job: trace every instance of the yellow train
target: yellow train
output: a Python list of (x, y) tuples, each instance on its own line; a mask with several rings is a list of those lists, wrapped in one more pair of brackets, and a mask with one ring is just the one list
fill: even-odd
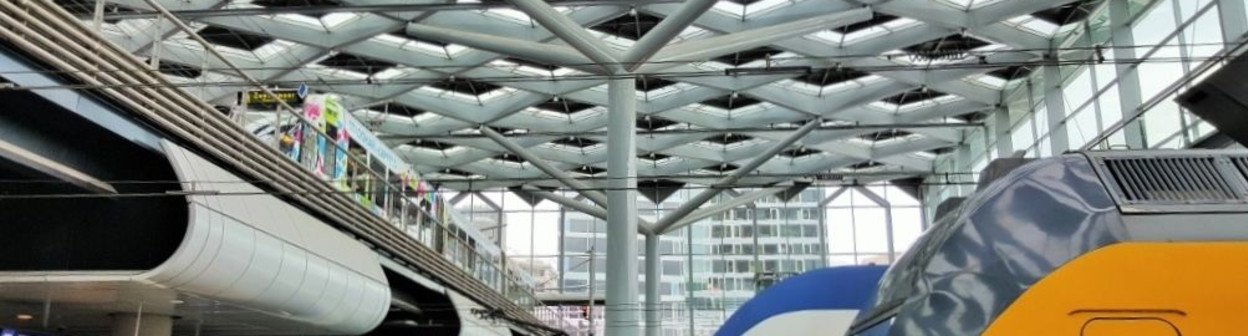
[(1069, 335), (1098, 336), (1247, 335), (1248, 311), (1248, 263), (1243, 262), (1248, 253), (1248, 151), (1128, 151), (1079, 153), (1039, 160), (1022, 166), (984, 187), (936, 224), (885, 274), (871, 307), (860, 315), (848, 334), (867, 336), (986, 336)]

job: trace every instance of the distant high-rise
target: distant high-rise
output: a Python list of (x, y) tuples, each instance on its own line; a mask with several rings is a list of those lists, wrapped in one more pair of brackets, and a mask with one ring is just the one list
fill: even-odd
[[(786, 203), (773, 196), (757, 201), (755, 207), (740, 207), (698, 222), (685, 229), (663, 236), (659, 247), (662, 256), (660, 293), (664, 304), (661, 308), (664, 336), (709, 335), (745, 301), (752, 297), (757, 290), (787, 276), (823, 266), (822, 231), (819, 225), (819, 202), (823, 197), (823, 191), (817, 187), (804, 191)], [(562, 272), (562, 290), (566, 293), (587, 293), (589, 285), (589, 250), (595, 250), (596, 293), (601, 294), (605, 284), (605, 221), (580, 213), (567, 212), (563, 221), (564, 230), (560, 248), (563, 252), (559, 267)], [(676, 208), (692, 196), (691, 191), (679, 191), (658, 206), (644, 197), (638, 199), (639, 215), (651, 220)], [(639, 281), (644, 281), (644, 262), (640, 262)], [(639, 236), (638, 245), (644, 244)], [(602, 319), (600, 309), (597, 318)]]

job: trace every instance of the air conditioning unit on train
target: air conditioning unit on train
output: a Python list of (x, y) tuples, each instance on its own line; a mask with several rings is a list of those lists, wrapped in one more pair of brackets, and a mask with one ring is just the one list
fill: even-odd
[[(1248, 239), (1248, 225), (1243, 218), (1248, 209), (1248, 152), (1240, 151), (1115, 151), (1084, 153), (1117, 206), (1133, 237), (1141, 239)], [(1238, 222), (1246, 225), (1231, 225)]]

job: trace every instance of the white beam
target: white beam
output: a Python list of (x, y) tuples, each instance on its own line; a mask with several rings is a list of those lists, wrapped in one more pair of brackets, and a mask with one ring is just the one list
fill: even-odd
[(684, 203), (678, 208), (657, 222), (654, 230), (661, 232), (667, 231), (675, 222), (688, 215), (722, 191), (722, 187), (734, 183), (770, 160), (774, 156), (800, 140), (823, 124), (821, 119), (812, 120), (784, 139), (776, 143), (769, 149), (744, 166), (739, 168), (710, 187)]
[(31, 169), (74, 185), (97, 194), (118, 194), (117, 190), (111, 185), (98, 178), (35, 152), (31, 152), (19, 145), (0, 139), (0, 157)]
[(718, 203), (713, 206), (701, 209), (692, 213), (676, 222), (668, 228), (660, 233), (664, 234), (678, 230), (686, 226), (719, 213), (733, 209), (742, 205), (748, 204), (760, 199), (774, 194), (783, 191), (789, 187), (788, 185), (780, 187), (770, 187), (757, 190), (734, 198), (725, 202)]
[(523, 158), (547, 174), (555, 178), (569, 187), (574, 189), (579, 193), (600, 206), (607, 206), (607, 201), (606, 195), (593, 190), (586, 184), (573, 178), (561, 170), (548, 163), (544, 159), (530, 153), (524, 148), (485, 126), (478, 128), (480, 132), (496, 142), (513, 153)]
[(872, 19), (872, 11), (868, 8), (861, 8), (843, 12), (815, 17), (782, 24), (724, 35), (679, 43), (665, 48), (654, 56), (655, 63), (683, 62), (703, 60), (722, 55), (746, 50), (771, 44), (823, 30), (844, 26)]
[(624, 66), (630, 71), (636, 70), (645, 62), (696, 20), (700, 16), (714, 5), (719, 0), (690, 0), (684, 4), (676, 11), (664, 19), (656, 26), (637, 41), (623, 58)]
[(538, 42), (524, 41), (484, 34), (456, 30), (420, 24), (413, 23), (408, 25), (407, 31), (409, 35), (448, 43), (452, 43), (540, 62), (570, 67), (585, 71), (598, 72), (598, 68), (590, 65), (591, 61), (574, 49), (564, 46)]
[(517, 7), (561, 39), (611, 73), (619, 73), (624, 72), (614, 52), (599, 39), (589, 33), (579, 24), (558, 11), (548, 4), (540, 0), (509, 0)]
[[(577, 201), (573, 199), (529, 185), (521, 187), (526, 191), (530, 192), (542, 198), (549, 200), (553, 202), (603, 220), (607, 220), (607, 211), (601, 207)], [(638, 234), (651, 234), (653, 224), (639, 218)]]

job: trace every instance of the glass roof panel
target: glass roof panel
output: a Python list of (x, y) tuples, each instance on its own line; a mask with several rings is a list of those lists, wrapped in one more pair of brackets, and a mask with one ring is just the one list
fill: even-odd
[[(566, 44), (504, 1), (497, 6), (456, 9), (411, 17), (349, 10), (331, 13), (253, 13), (237, 19), (189, 19), (228, 59), (262, 69), (249, 71), (266, 81), (319, 79), (314, 91), (346, 93), (357, 104), (397, 101), (421, 101), (434, 110), (390, 108), (397, 113), (375, 116), (389, 130), (404, 129), (421, 136), (455, 134), (478, 126), (467, 120), (488, 120), (486, 124), (520, 126), (535, 132), (558, 134), (603, 127), (606, 119), (606, 75), (571, 69), (571, 65), (515, 57), (488, 45), (466, 46), (406, 34), (406, 21), (462, 30), (465, 25), (513, 30), (497, 36), (523, 44)], [(1014, 49), (977, 35), (975, 27), (962, 31), (925, 17), (903, 15), (879, 8), (871, 20), (808, 34), (804, 38), (771, 42), (680, 64), (646, 66), (637, 80), (637, 106), (640, 124), (658, 131), (648, 135), (647, 151), (659, 151), (671, 156), (645, 162), (682, 163), (679, 168), (711, 174), (724, 172), (718, 161), (679, 154), (683, 145), (722, 151), (728, 146), (749, 146), (771, 142), (763, 138), (721, 143), (701, 141), (735, 127), (754, 128), (803, 122), (817, 116), (848, 124), (883, 116), (924, 111), (966, 99), (955, 94), (898, 98), (905, 90), (927, 86), (938, 92), (944, 83), (928, 83), (931, 77), (919, 72), (949, 66), (981, 71), (967, 71), (963, 78), (938, 78), (992, 92), (1016, 86), (1032, 70), (1031, 60), (1009, 65), (977, 63), (975, 57)], [(1008, 28), (1037, 36), (1036, 41), (1058, 37), (1055, 46), (1080, 33), (1080, 17), (1092, 17), (1103, 26), (1103, 6), (1092, 6), (1100, 0), (1078, 0), (1033, 13), (1010, 13), (1011, 4), (1001, 0), (936, 0), (907, 2), (907, 6), (949, 12), (951, 7), (969, 14), (990, 8)], [(753, 29), (748, 20), (759, 18), (784, 23), (829, 13), (798, 10), (814, 5), (792, 6), (809, 0), (720, 0), (692, 26), (683, 30), (669, 45)], [(591, 28), (588, 32), (622, 55), (642, 36), (669, 15), (667, 5), (647, 6), (634, 13), (623, 6), (588, 5), (554, 8)], [(153, 19), (127, 19), (107, 21), (103, 27), (111, 38), (145, 58), (152, 53), (142, 39), (164, 35), (168, 44), (191, 51), (203, 49), (184, 34), (154, 33)], [(172, 58), (160, 70), (183, 81), (214, 80), (227, 74), (223, 71), (203, 70)], [(934, 141), (920, 134), (864, 139), (820, 138), (824, 145), (841, 143), (868, 151), (880, 142), (914, 137)], [(236, 10), (288, 6), (287, 0), (230, 0), (221, 10)], [(408, 150), (432, 150), (448, 157), (482, 151), (466, 142), (448, 147), (415, 146)], [(856, 102), (841, 119), (819, 108), (829, 94), (843, 102)], [(780, 156), (777, 160), (818, 158), (831, 162), (850, 162), (844, 155), (853, 151)], [(767, 67), (786, 67), (785, 75), (764, 74), (769, 79), (727, 74), (732, 69), (770, 71)], [(468, 175), (501, 176), (486, 165), (475, 166)], [(334, 6), (352, 6), (369, 1), (309, 0)], [(550, 102), (557, 96), (577, 103), (552, 110)], [(493, 162), (487, 156), (480, 160), (460, 157), (465, 164)], [(212, 99), (226, 99), (229, 92), (222, 90)], [(1020, 95), (1002, 95), (1008, 104)], [(464, 0), (456, 5), (479, 3), (483, 0)], [(585, 162), (565, 162), (569, 167), (582, 166)], [(932, 42), (930, 30), (943, 37)]]

